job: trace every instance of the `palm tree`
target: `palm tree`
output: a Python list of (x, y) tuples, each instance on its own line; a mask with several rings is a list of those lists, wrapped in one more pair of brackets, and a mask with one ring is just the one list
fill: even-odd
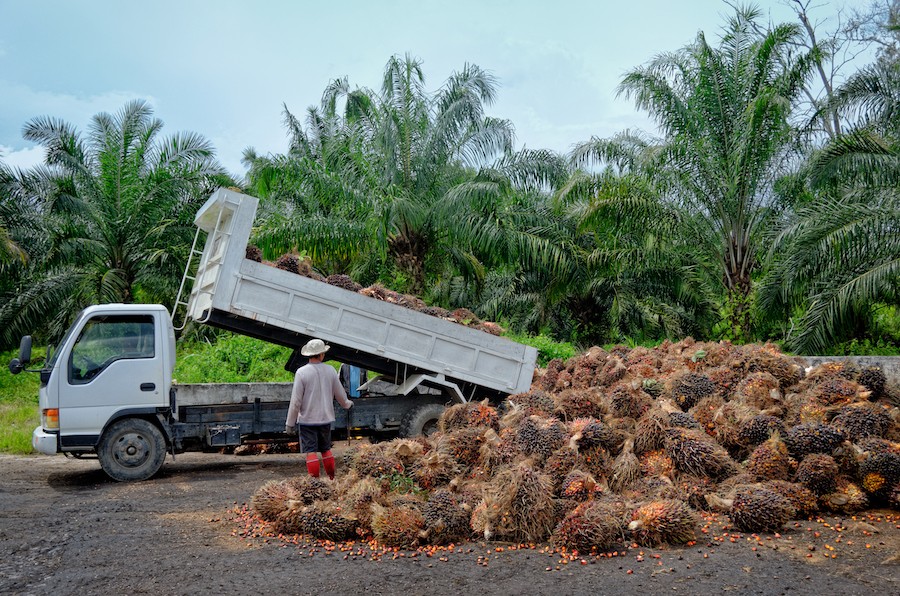
[(803, 353), (818, 353), (851, 332), (880, 303), (899, 304), (898, 281), (900, 277), (900, 95), (900, 63), (879, 62), (855, 74), (836, 92), (834, 108), (844, 114), (858, 116), (856, 126), (824, 147), (811, 161), (809, 168), (810, 181), (817, 194), (816, 199), (798, 210), (795, 217), (776, 239), (772, 251), (775, 263), (761, 290), (765, 307), (789, 311), (800, 308), (801, 314), (787, 338), (789, 347)]
[(32, 219), (33, 211), (33, 206), (27, 202), (19, 202), (16, 196), (19, 186), (16, 173), (4, 163), (0, 161), (0, 268), (16, 261), (26, 263), (28, 255), (22, 245), (17, 232)]
[[(483, 267), (480, 257), (488, 253), (468, 243), (478, 242), (510, 245), (511, 238), (497, 239), (503, 228), (489, 222), (505, 211), (500, 204), (490, 206), (490, 198), (509, 197), (508, 189), (520, 183), (499, 179), (509, 173), (522, 183), (528, 176), (521, 169), (545, 159), (542, 170), (533, 170), (531, 180), (551, 176), (559, 162), (543, 151), (511, 155), (513, 132), (510, 122), (485, 116), (485, 109), (496, 97), (496, 80), (480, 68), (470, 64), (451, 76), (438, 93), (427, 93), (421, 62), (410, 57), (393, 57), (387, 62), (380, 93), (361, 89), (351, 91), (345, 79), (328, 86), (320, 107), (308, 111), (305, 129), (286, 110), (286, 121), (293, 136), (289, 155), (260, 159), (251, 154), (251, 181), (277, 180), (282, 195), (293, 194), (291, 216), (278, 218), (256, 239), (278, 250), (303, 249), (319, 260), (343, 257), (342, 264), (372, 271), (380, 259), (406, 280), (406, 291), (424, 294), (427, 274), (439, 275), (450, 265), (476, 277)], [(343, 113), (337, 112), (338, 98), (346, 103)], [(303, 247), (297, 246), (297, 238), (303, 238)], [(520, 236), (520, 246), (528, 243)]]
[[(264, 221), (255, 238), (268, 259), (298, 248), (298, 238), (303, 240), (303, 249), (328, 271), (345, 272), (361, 260), (369, 263), (380, 260), (376, 229), (372, 221), (373, 206), (365, 190), (372, 185), (367, 183), (366, 130), (360, 119), (368, 112), (373, 96), (368, 90), (350, 90), (346, 79), (331, 82), (323, 95), (321, 106), (307, 109), (306, 126), (284, 106), (284, 122), (290, 137), (289, 149), (285, 155), (260, 156), (251, 148), (245, 150), (244, 157), (251, 192), (263, 199), (260, 221)], [(338, 113), (339, 98), (346, 99), (345, 111)]]
[(152, 110), (145, 101), (129, 101), (115, 116), (105, 113), (95, 115), (85, 138), (69, 124), (49, 117), (36, 118), (24, 126), (24, 137), (46, 148), (46, 166), (34, 170), (31, 182), (36, 204), (47, 230), (47, 241), (42, 255), (33, 255), (27, 284), (0, 309), (0, 323), (5, 337), (44, 328), (51, 337), (61, 334), (77, 310), (94, 303), (143, 301), (164, 302), (172, 299), (182, 272), (193, 234), (192, 217), (210, 187), (229, 183), (221, 167), (215, 161), (212, 146), (199, 135), (187, 133), (159, 139), (162, 122), (152, 117)]
[[(760, 15), (756, 9), (743, 9), (730, 18), (719, 47), (712, 47), (701, 32), (696, 42), (676, 52), (659, 55), (647, 65), (628, 72), (618, 90), (654, 118), (663, 137), (649, 140), (641, 135), (625, 135), (616, 142), (583, 148), (575, 154), (576, 162), (589, 156), (604, 163), (619, 158), (624, 173), (638, 175), (650, 191), (633, 193), (634, 185), (626, 185), (627, 194), (617, 193), (615, 183), (596, 197), (595, 209), (615, 212), (618, 220), (651, 230), (663, 222), (673, 222), (662, 241), (689, 251), (700, 278), (711, 280), (718, 286), (732, 338), (745, 338), (750, 329), (752, 281), (758, 268), (762, 234), (777, 211), (775, 182), (790, 164), (795, 135), (787, 120), (801, 92), (812, 62), (806, 57), (789, 61), (791, 44), (798, 34), (797, 26), (781, 25), (758, 35), (751, 24)], [(649, 250), (639, 250), (649, 258), (655, 255)], [(630, 147), (641, 147), (640, 151), (622, 151)]]
[(660, 145), (646, 135), (626, 131), (610, 139), (594, 139), (573, 148), (571, 159), (575, 172), (557, 195), (557, 202), (576, 223), (576, 232), (585, 238), (580, 247), (581, 303), (593, 302), (595, 311), (605, 314), (609, 341), (620, 341), (626, 337), (637, 338), (682, 337), (688, 334), (706, 336), (714, 321), (714, 283), (703, 277), (711, 267), (700, 265), (699, 256), (683, 231), (690, 215), (665, 198), (666, 179), (663, 170), (651, 177), (642, 167), (653, 162)]

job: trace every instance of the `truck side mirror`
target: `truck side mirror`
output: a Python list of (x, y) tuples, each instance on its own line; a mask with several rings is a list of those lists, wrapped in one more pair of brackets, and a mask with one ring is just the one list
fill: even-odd
[(32, 340), (31, 336), (24, 336), (20, 342), (19, 357), (11, 359), (9, 366), (10, 373), (14, 375), (18, 374), (24, 370), (24, 367), (30, 363), (31, 357)]
[(29, 334), (22, 337), (20, 344), (18, 359), (23, 367), (31, 363), (32, 342), (32, 338)]

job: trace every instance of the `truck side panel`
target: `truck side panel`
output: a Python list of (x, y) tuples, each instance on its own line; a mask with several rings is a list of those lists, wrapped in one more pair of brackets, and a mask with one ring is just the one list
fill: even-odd
[(264, 324), (286, 329), (342, 346), (347, 346), (391, 360), (508, 393), (527, 390), (533, 380), (533, 361), (528, 358), (528, 347), (403, 307), (377, 300), (334, 286), (245, 259), (241, 264), (233, 296), (215, 295), (212, 307)]

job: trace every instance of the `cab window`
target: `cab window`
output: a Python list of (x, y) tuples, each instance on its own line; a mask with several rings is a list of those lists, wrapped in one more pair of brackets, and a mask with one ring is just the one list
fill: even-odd
[(142, 359), (155, 357), (155, 340), (153, 315), (104, 315), (91, 318), (82, 329), (72, 349), (69, 361), (69, 382), (73, 384), (83, 384), (88, 383), (114, 362), (125, 359)]

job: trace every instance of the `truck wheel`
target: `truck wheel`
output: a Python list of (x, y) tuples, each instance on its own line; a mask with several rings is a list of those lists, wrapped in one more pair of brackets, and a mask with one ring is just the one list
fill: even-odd
[(125, 418), (115, 422), (103, 433), (98, 448), (98, 456), (102, 469), (112, 478), (117, 481), (138, 481), (150, 478), (161, 468), (166, 455), (166, 445), (164, 437), (158, 427), (146, 420), (138, 418)]
[(406, 413), (401, 421), (399, 432), (400, 437), (429, 436), (438, 430), (438, 420), (445, 410), (445, 406), (438, 404), (423, 404), (413, 408)]

